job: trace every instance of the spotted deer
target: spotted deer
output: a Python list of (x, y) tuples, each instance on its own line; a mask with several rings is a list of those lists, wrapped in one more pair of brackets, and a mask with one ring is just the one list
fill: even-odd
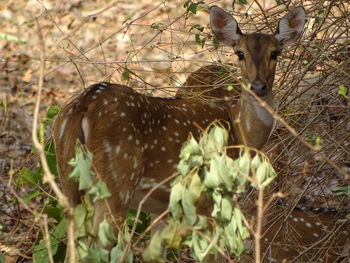
[[(267, 140), (273, 125), (273, 118), (255, 99), (249, 92), (243, 90), (239, 104), (235, 105), (228, 103), (211, 103), (194, 97), (169, 99), (145, 96), (126, 86), (102, 82), (93, 85), (72, 100), (62, 109), (55, 122), (53, 134), (56, 148), (59, 169), (63, 190), (73, 205), (79, 204), (80, 198), (78, 186), (66, 177), (73, 168), (67, 163), (73, 156), (77, 138), (93, 155), (93, 164), (97, 172), (106, 183), (112, 193), (109, 203), (114, 215), (123, 216), (136, 193), (145, 193), (153, 186), (171, 175), (175, 170), (181, 145), (191, 133), (198, 138), (200, 131), (195, 124), (204, 127), (216, 120), (224, 120), (231, 125), (231, 144), (242, 144), (243, 134), (248, 146), (260, 149)], [(233, 48), (239, 59), (243, 81), (251, 86), (251, 91), (272, 106), (272, 86), (274, 79), (277, 56), (285, 46), (294, 43), (302, 32), (305, 16), (304, 8), (297, 7), (282, 18), (274, 35), (257, 33), (251, 34), (243, 34), (234, 18), (218, 6), (213, 6), (210, 10), (210, 24), (214, 34), (220, 42)], [(155, 192), (151, 199), (158, 204), (149, 206), (150, 212), (160, 212), (155, 210), (163, 210), (168, 199), (169, 189), (165, 184)], [(96, 225), (107, 211), (105, 205), (96, 205)], [(241, 120), (241, 133), (237, 132), (233, 121), (236, 117)], [(217, 91), (213, 91), (215, 96), (221, 96)]]
[[(222, 44), (232, 47), (239, 60), (242, 82), (251, 87), (250, 91), (243, 89), (238, 102), (232, 99), (232, 94), (227, 90), (225, 85), (219, 85), (219, 89), (208, 90), (203, 93), (215, 98), (215, 101), (201, 99), (197, 96), (187, 96), (179, 92), (177, 97), (171, 99), (145, 96), (126, 86), (103, 82), (92, 85), (79, 95), (73, 98), (60, 112), (55, 122), (53, 133), (56, 148), (58, 167), (63, 191), (68, 197), (73, 207), (80, 203), (81, 194), (76, 183), (67, 178), (72, 169), (68, 162), (74, 155), (76, 141), (79, 140), (93, 155), (93, 165), (96, 172), (107, 185), (112, 195), (107, 201), (114, 217), (123, 220), (128, 208), (134, 207), (149, 190), (170, 176), (176, 171), (181, 145), (191, 132), (197, 138), (200, 133), (199, 126), (204, 128), (214, 121), (218, 120), (230, 124), (230, 144), (235, 145), (245, 144), (260, 150), (268, 139), (273, 127), (273, 118), (265, 108), (259, 104), (251, 92), (273, 108), (272, 88), (274, 80), (277, 58), (283, 48), (296, 42), (302, 32), (306, 14), (302, 7), (298, 7), (286, 14), (280, 21), (275, 34), (264, 34), (260, 33), (244, 34), (239, 27), (237, 21), (229, 14), (215, 5), (210, 10), (210, 24), (213, 33)], [(198, 91), (203, 83), (212, 88), (220, 76), (209, 75), (212, 69), (220, 70), (221, 66), (210, 66), (203, 68), (191, 75), (186, 83), (188, 91)], [(167, 207), (170, 189), (168, 183), (159, 186), (147, 200), (144, 209), (156, 214), (163, 212)], [(95, 228), (109, 212), (104, 202), (95, 204)], [(207, 77), (199, 78), (203, 71), (208, 73)]]

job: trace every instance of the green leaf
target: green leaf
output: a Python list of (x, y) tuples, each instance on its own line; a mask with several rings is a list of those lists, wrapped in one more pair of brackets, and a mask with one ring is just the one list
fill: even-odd
[(160, 24), (158, 23), (152, 23), (151, 28), (154, 30), (156, 30), (160, 28)]
[(52, 235), (57, 239), (61, 239), (66, 235), (67, 221), (65, 217), (63, 217), (57, 226), (56, 226), (54, 231)]
[(44, 213), (48, 215), (49, 218), (52, 218), (58, 221), (60, 221), (62, 217), (63, 213), (62, 209), (59, 207), (57, 207), (57, 203), (55, 206), (51, 204), (51, 205), (46, 206), (43, 211)]
[(320, 137), (316, 137), (315, 142), (315, 148), (318, 150), (322, 149), (321, 148), (321, 138)]
[(36, 190), (32, 191), (31, 190), (28, 194), (23, 197), (22, 196), (23, 201), (27, 202), (38, 196), (42, 194), (40, 191)]
[(282, 4), (281, 0), (275, 0), (275, 1), (278, 6)]
[[(141, 211), (137, 224), (136, 229), (136, 233), (141, 233), (145, 232), (147, 228), (150, 224), (152, 219), (151, 213)], [(126, 219), (127, 224), (130, 228), (131, 229), (135, 221), (136, 217), (137, 211), (133, 209), (129, 209), (128, 212), (127, 221)], [(147, 233), (144, 238), (144, 240), (148, 240), (150, 237)]]
[(198, 33), (195, 34), (195, 39), (196, 43), (201, 44), (200, 34)]
[(15, 178), (15, 182), (17, 186), (21, 187), (25, 185), (36, 185), (41, 181), (42, 177), (42, 173), (41, 173), (38, 171), (35, 173), (30, 170), (27, 168), (22, 168), (19, 173), (17, 177)]
[(207, 249), (209, 246), (209, 242), (205, 239), (200, 236), (195, 232), (192, 233), (193, 251), (197, 259), (201, 262), (202, 262), (207, 254)]
[(349, 197), (350, 199), (350, 184), (346, 185), (340, 185), (333, 188), (331, 190), (335, 196), (345, 195)]
[(27, 40), (23, 40), (14, 35), (4, 33), (0, 33), (0, 39), (2, 39), (9, 42), (13, 42), (20, 43), (24, 44), (27, 43)]
[(100, 223), (99, 228), (98, 235), (99, 239), (104, 247), (106, 247), (110, 245), (115, 241), (116, 241), (116, 236), (115, 236), (112, 228), (109, 223), (105, 220), (104, 220)]
[(189, 7), (186, 9), (194, 14), (196, 14), (197, 10), (197, 3), (192, 3), (194, 2), (190, 3)]
[(244, 154), (239, 158), (239, 162), (240, 176), (247, 176), (249, 175), (250, 165), (250, 156), (248, 152), (244, 152)]
[[(45, 242), (44, 240), (41, 240), (39, 244), (34, 246), (33, 251), (33, 256), (34, 262), (39, 263), (48, 263), (48, 251), (46, 247)], [(56, 254), (59, 241), (53, 237), (51, 236), (49, 237), (50, 243), (50, 249), (52, 254), (54, 255)]]
[(234, 86), (232, 85), (228, 85), (226, 89), (227, 91), (231, 91), (234, 90)]
[(106, 184), (102, 181), (98, 181), (97, 184), (93, 185), (89, 191), (88, 192), (92, 197), (93, 198), (92, 200), (93, 202), (97, 202), (98, 201), (106, 198), (111, 197), (111, 193), (110, 193)]
[(130, 73), (132, 73), (128, 70), (124, 70), (122, 74), (122, 79), (126, 81), (128, 81), (130, 78)]
[(0, 105), (2, 105), (4, 109), (4, 112), (7, 113), (8, 109), (8, 101), (6, 99), (2, 99), (0, 102)]
[(87, 216), (87, 211), (86, 207), (82, 204), (80, 204), (74, 208), (74, 219), (75, 225), (79, 226), (79, 233), (78, 237), (83, 236), (85, 236), (87, 234), (85, 224)]
[(203, 162), (203, 154), (202, 150), (199, 146), (198, 142), (194, 139), (192, 135), (190, 134), (189, 138), (187, 141), (183, 146), (180, 153), (180, 162), (178, 166), (177, 165), (177, 169), (181, 175), (186, 175), (194, 166), (198, 166), (202, 164)]
[(189, 139), (182, 148), (180, 154), (180, 159), (188, 160), (191, 156), (192, 155), (202, 155), (202, 152), (197, 141), (193, 138), (192, 134), (191, 133)]
[(92, 164), (91, 166), (92, 160), (92, 154), (88, 152), (86, 154), (80, 147), (76, 147), (76, 153), (75, 158), (68, 162), (71, 165), (75, 167), (69, 176), (72, 180), (80, 182), (79, 183), (79, 190), (85, 190), (91, 188), (93, 184), (92, 177), (91, 179), (92, 170), (91, 172)]
[(162, 257), (161, 242), (161, 236), (159, 232), (157, 231), (155, 235), (153, 236), (149, 245), (146, 249), (143, 254), (143, 259), (147, 262), (157, 263), (161, 263), (165, 262)]
[(209, 136), (210, 136), (214, 137), (217, 144), (217, 146), (219, 149), (222, 148), (227, 145), (228, 139), (228, 135), (227, 130), (219, 126), (214, 125), (214, 126), (209, 132)]
[[(52, 234), (49, 238), (51, 247), (50, 246), (51, 254), (55, 256), (58, 251), (59, 245), (60, 247), (62, 243), (60, 241), (66, 234), (67, 222), (66, 218), (62, 218), (58, 225), (56, 227)], [(49, 262), (48, 259), (48, 251), (45, 245), (45, 244), (44, 240), (41, 240), (39, 244), (37, 244), (34, 248), (33, 259), (34, 257), (34, 262), (46, 263)]]
[(259, 155), (260, 154), (255, 154), (255, 155), (252, 160), (251, 163), (252, 168), (255, 169), (256, 169), (260, 166), (261, 162)]
[(53, 140), (54, 139), (51, 139), (47, 141), (45, 145), (45, 154), (48, 165), (51, 172), (51, 173), (57, 177), (58, 177), (57, 164), (56, 157), (55, 146)]
[(217, 170), (218, 168), (215, 164), (216, 162), (212, 160), (210, 162), (210, 169), (208, 172), (206, 167), (205, 169), (205, 174), (204, 183), (207, 189), (214, 189), (219, 187), (221, 183)]
[(247, 0), (239, 0), (240, 3), (244, 4), (248, 4)]
[(195, 206), (191, 195), (188, 189), (184, 188), (182, 195), (181, 202), (184, 214), (185, 217), (187, 222), (191, 225), (194, 225), (196, 221), (197, 217), (196, 210), (196, 206)]
[(180, 202), (182, 199), (183, 193), (185, 189), (185, 188), (180, 182), (172, 186), (168, 208), (174, 218), (178, 219), (182, 214), (182, 208), (180, 204)]
[(196, 24), (190, 28), (189, 32), (191, 32), (193, 29), (197, 29), (198, 31), (203, 32), (204, 28), (204, 27), (198, 24)]
[(191, 2), (191, 0), (186, 0), (183, 6), (185, 8), (187, 8)]
[(216, 154), (210, 161), (210, 170), (206, 174), (204, 181), (205, 186), (210, 189), (211, 188), (221, 188), (229, 190), (231, 190), (233, 183), (232, 178), (228, 169), (226, 165), (226, 158), (224, 155), (220, 155)]
[(267, 176), (267, 165), (264, 161), (264, 163), (260, 164), (258, 168), (257, 167), (256, 176), (257, 180), (261, 185), (264, 182)]
[(233, 209), (232, 199), (227, 195), (225, 195), (221, 202), (221, 213), (220, 220), (224, 223), (226, 223), (230, 221), (232, 217), (232, 213)]
[(219, 47), (220, 43), (220, 42), (215, 36), (212, 41), (214, 48), (217, 49)]
[[(131, 237), (129, 231), (130, 230), (126, 227), (123, 231), (118, 233), (118, 238), (117, 245), (111, 250), (111, 254), (110, 256), (111, 258), (110, 263), (115, 263), (120, 262), (120, 261), (123, 256), (125, 252), (125, 242), (129, 242)], [(134, 261), (134, 257), (132, 251), (129, 251), (126, 260), (122, 262), (125, 263), (133, 263)]]
[(167, 249), (177, 249), (181, 246), (182, 236), (180, 235), (181, 231), (185, 228), (185, 224), (181, 223), (177, 220), (169, 220), (169, 221), (168, 225), (164, 228), (161, 234), (162, 243), (166, 246)]
[(201, 194), (201, 183), (202, 183), (200, 178), (198, 174), (196, 173), (195, 172), (192, 176), (191, 182), (188, 189), (192, 199), (195, 204), (199, 199)]
[(96, 248), (89, 248), (87, 252), (87, 256), (84, 257), (82, 261), (85, 263), (105, 263), (109, 262), (109, 251), (103, 248), (99, 247), (94, 247)]
[(340, 84), (338, 88), (338, 94), (342, 96), (347, 99), (348, 97), (347, 93), (348, 93), (347, 89), (344, 84)]
[(223, 147), (227, 145), (228, 134), (226, 130), (219, 126), (215, 125), (211, 125), (208, 133), (205, 133), (200, 141), (200, 144), (203, 148), (205, 153), (205, 159), (208, 160), (212, 158), (214, 156), (218, 154), (217, 152), (220, 151), (220, 153), (223, 149)]
[(46, 128), (50, 125), (52, 125), (54, 121), (56, 116), (57, 116), (61, 109), (61, 107), (57, 105), (52, 105), (54, 106), (50, 106), (47, 112), (43, 122), (44, 123), (44, 127)]

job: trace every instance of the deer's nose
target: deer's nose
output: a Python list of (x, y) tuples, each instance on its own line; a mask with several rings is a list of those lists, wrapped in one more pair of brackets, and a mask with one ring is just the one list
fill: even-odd
[(253, 81), (251, 84), (251, 88), (254, 93), (258, 96), (261, 97), (265, 96), (267, 93), (267, 87), (265, 82), (259, 80), (257, 81)]

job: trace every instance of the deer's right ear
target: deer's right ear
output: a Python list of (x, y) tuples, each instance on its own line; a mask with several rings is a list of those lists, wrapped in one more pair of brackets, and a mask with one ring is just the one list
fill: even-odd
[(210, 9), (210, 23), (212, 31), (215, 36), (219, 41), (225, 45), (229, 46), (234, 47), (242, 34), (242, 32), (238, 26), (237, 21), (229, 14), (222, 9), (217, 6), (212, 6)]

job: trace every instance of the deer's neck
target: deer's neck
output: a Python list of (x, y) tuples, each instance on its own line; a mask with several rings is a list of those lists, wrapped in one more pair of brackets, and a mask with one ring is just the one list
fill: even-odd
[[(250, 147), (261, 149), (267, 140), (273, 128), (274, 120), (272, 116), (265, 108), (261, 106), (259, 102), (252, 96), (243, 92), (239, 106), (233, 109), (233, 113), (237, 122), (236, 132), (235, 136), (239, 143), (240, 144), (245, 144)], [(273, 102), (272, 95), (268, 95), (265, 100), (270, 107), (273, 107)]]

